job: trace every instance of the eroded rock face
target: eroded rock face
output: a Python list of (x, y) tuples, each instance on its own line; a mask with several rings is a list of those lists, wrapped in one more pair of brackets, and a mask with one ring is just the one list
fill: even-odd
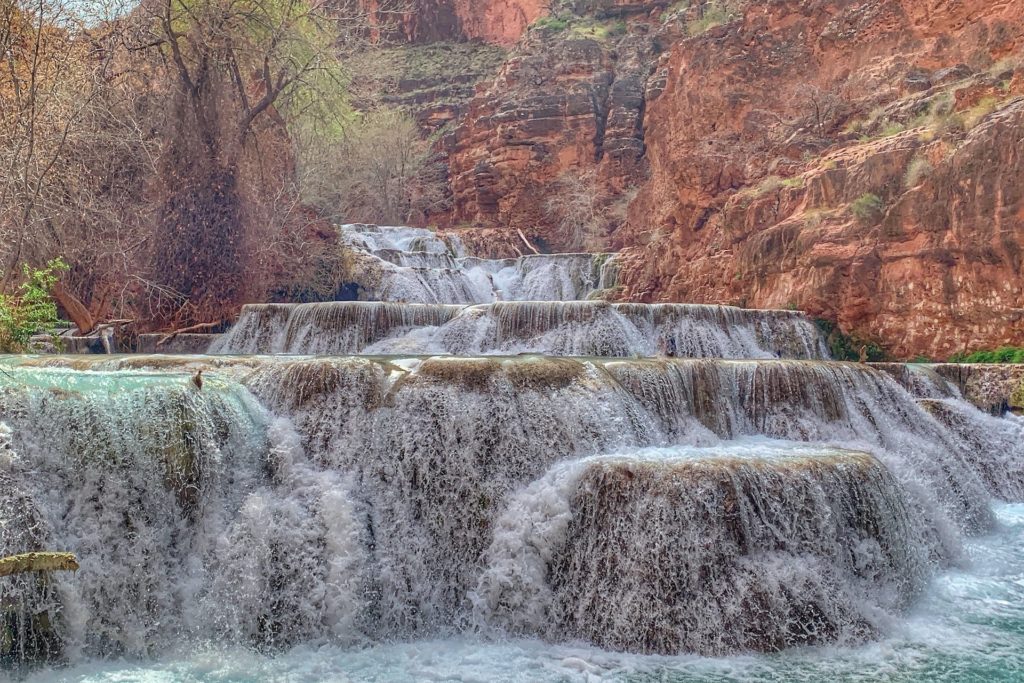
[(1024, 45), (1024, 7), (1019, 3), (927, 3), (891, 1), (845, 3), (780, 1), (747, 6), (741, 18), (675, 43), (649, 93), (644, 131), (651, 177), (633, 205), (623, 243), (634, 246), (624, 275), (631, 299), (737, 303), (757, 307), (796, 306), (838, 321), (844, 329), (881, 340), (894, 355), (945, 357), (964, 348), (992, 347), (1018, 339), (1022, 332), (1021, 243), (1024, 239), (1023, 161), (1024, 109), (1021, 69), (1012, 62)]
[(998, 415), (1008, 410), (1018, 413), (1024, 412), (1024, 365), (1014, 364), (941, 364), (935, 366), (935, 370), (942, 376), (958, 385), (965, 398), (982, 410)]
[(837, 322), (845, 332), (881, 343), (894, 357), (947, 357), (956, 352), (1017, 342), (1024, 331), (1024, 292), (1021, 287), (1022, 193), (1024, 6), (1018, 2), (984, 3), (980, 0), (934, 3), (901, 0), (732, 2), (718, 15), (710, 3), (639, 2), (634, 0), (574, 0), (549, 9), (528, 1), (421, 0), (404, 25), (409, 39), (517, 41), (495, 77), (480, 80), (469, 102), (444, 110), (438, 120), (455, 122), (441, 144), (448, 164), (453, 208), (430, 222), (462, 229), (487, 228), (484, 253), (578, 249), (550, 210), (563, 178), (574, 173), (590, 173), (608, 225), (588, 237), (592, 249), (626, 249), (623, 298), (636, 301), (679, 301), (773, 308), (796, 307)]
[(413, 42), (428, 42), (448, 40), (478, 40), (505, 45), (513, 44), (531, 23), (544, 13), (547, 4), (542, 0), (414, 0), (408, 4), (408, 10), (400, 13), (397, 19), (393, 16), (396, 5), (385, 0), (358, 0), (359, 4), (382, 24), (397, 24), (396, 28), (402, 37)]
[[(572, 15), (568, 26), (541, 27), (531, 30), (513, 50), (497, 77), (479, 91), (448, 143), (453, 197), (452, 223), (508, 227), (524, 230), (544, 246), (557, 250), (565, 247), (565, 239), (554, 230), (546, 203), (560, 177), (568, 171), (594, 173), (603, 194), (617, 195), (644, 177), (643, 123), (647, 82), (653, 68), (657, 46), (652, 26), (645, 22), (650, 3), (627, 3), (582, 15)], [(630, 17), (629, 25), (618, 16)]]

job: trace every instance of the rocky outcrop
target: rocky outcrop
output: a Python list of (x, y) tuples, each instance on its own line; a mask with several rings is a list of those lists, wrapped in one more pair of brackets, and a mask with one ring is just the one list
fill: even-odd
[(414, 0), (403, 5), (385, 0), (356, 0), (362, 9), (368, 12), (377, 25), (388, 27), (387, 33), (411, 42), (424, 43), (438, 41), (479, 40), (509, 46), (519, 38), (530, 24), (544, 13), (547, 3), (542, 0)]
[(643, 122), (647, 81), (658, 49), (648, 15), (658, 3), (608, 3), (609, 8), (588, 9), (588, 14), (565, 14), (539, 23), (514, 49), (497, 77), (479, 91), (448, 143), (453, 197), (452, 223), (520, 228), (547, 248), (558, 250), (567, 246), (564, 237), (552, 231), (546, 201), (565, 172), (596, 173), (594, 193), (604, 198), (621, 194), (643, 176)]
[(757, 307), (795, 306), (839, 322), (841, 328), (885, 343), (894, 355), (944, 357), (965, 348), (988, 347), (1018, 339), (1024, 330), (1021, 264), (1024, 218), (1022, 142), (1024, 138), (1024, 78), (1014, 59), (1024, 46), (1024, 6), (1020, 3), (922, 3), (903, 1), (836, 3), (783, 1), (753, 4), (731, 21), (675, 43), (664, 60), (646, 106), (645, 131), (650, 178), (633, 205), (623, 243), (634, 246), (623, 276), (632, 299), (735, 303)]
[(1024, 412), (1024, 365), (1014, 364), (940, 364), (934, 366), (935, 372), (958, 386), (966, 399), (982, 410), (996, 414), (1001, 414), (1009, 410), (1018, 413)]

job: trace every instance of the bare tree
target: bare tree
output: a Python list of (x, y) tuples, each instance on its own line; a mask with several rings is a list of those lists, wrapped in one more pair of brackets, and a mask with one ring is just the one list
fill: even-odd
[[(249, 270), (260, 196), (274, 193), (292, 172), (287, 131), (288, 119), (302, 111), (332, 105), (344, 91), (343, 79), (335, 52), (338, 33), (336, 21), (325, 1), (273, 0), (266, 2), (239, 2), (235, 0), (155, 0), (146, 7), (148, 20), (137, 41), (160, 58), (167, 80), (172, 84), (167, 147), (159, 165), (160, 199), (156, 222), (158, 231), (152, 260), (153, 280), (187, 298), (188, 306), (164, 309), (160, 318), (177, 325), (224, 317), (258, 285)], [(271, 146), (278, 155), (263, 154), (263, 146)]]
[(334, 145), (324, 145), (320, 139), (305, 140), (300, 146), (300, 165), (303, 190), (308, 201), (336, 220), (357, 222), (403, 224), (423, 223), (432, 214), (447, 207), (445, 168), (436, 158), (430, 140), (422, 138), (418, 125), (409, 115), (397, 110), (381, 109), (363, 115), (346, 129), (342, 139)]
[(45, 196), (49, 182), (58, 168), (70, 139), (97, 90), (89, 62), (94, 57), (85, 41), (79, 40), (84, 28), (77, 7), (69, 0), (0, 0), (0, 57), (4, 68), (0, 69), (0, 166), (0, 220), (7, 248), (0, 270), (4, 271), (0, 292), (8, 289), (24, 255), (26, 243), (31, 233), (45, 228), (46, 217), (37, 209)]
[(546, 203), (546, 212), (549, 218), (554, 221), (558, 228), (565, 248), (574, 251), (582, 250), (591, 238), (604, 236), (608, 220), (608, 194), (599, 182), (596, 169), (571, 169), (563, 173), (556, 182), (554, 191)]

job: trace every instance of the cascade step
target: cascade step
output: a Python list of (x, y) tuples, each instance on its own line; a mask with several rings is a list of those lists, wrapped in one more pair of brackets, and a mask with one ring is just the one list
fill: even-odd
[[(938, 567), (959, 557), (958, 531), (977, 534), (991, 528), (990, 496), (1013, 493), (992, 487), (1024, 459), (1019, 422), (994, 418), (970, 431), (998, 434), (998, 455), (935, 419), (886, 373), (863, 364), (773, 360), (394, 357), (154, 356), (10, 356), (0, 360), (0, 416), (4, 463), (0, 470), (0, 556), (31, 547), (68, 547), (90, 571), (56, 578), (55, 595), (37, 595), (26, 585), (11, 597), (44, 600), (55, 611), (69, 599), (74, 610), (55, 632), (94, 656), (114, 652), (140, 656), (181, 637), (286, 648), (314, 640), (347, 643), (426, 637), (501, 623), (509, 636), (526, 632), (558, 640), (580, 638), (640, 652), (769, 650), (804, 642), (847, 642), (876, 633), (879, 624), (862, 611), (874, 604), (879, 619), (896, 618), (913, 586), (917, 556)], [(514, 591), (490, 603), (482, 577), (505, 565), (494, 548), (510, 514), (522, 513), (522, 549), (542, 547), (530, 537), (547, 523), (532, 524), (521, 502), (537, 481), (581, 462), (589, 463), (563, 494), (540, 496), (541, 509), (563, 508), (570, 540), (547, 553), (552, 584), (539, 573), (553, 630), (531, 629), (531, 612)], [(764, 447), (746, 459), (728, 443), (760, 436), (808, 445), (774, 454)], [(699, 456), (682, 450), (651, 464), (643, 449), (682, 443), (706, 446)], [(642, 603), (665, 629), (629, 630), (613, 616), (621, 612), (645, 625)], [(712, 631), (692, 624), (687, 615), (733, 615)], [(975, 419), (980, 413), (961, 401), (948, 400), (948, 409)], [(191, 380), (201, 368), (205, 382), (199, 391)]]
[(467, 256), (461, 242), (454, 236), (441, 237), (427, 229), (403, 227), (356, 225), (340, 226), (342, 240), (349, 250), (347, 281), (344, 288), (350, 298), (358, 300), (446, 304), (486, 303), (505, 300), (532, 300), (555, 301), (588, 300), (616, 286), (618, 272), (615, 253), (574, 253), (527, 255), (512, 259), (486, 259)]
[(339, 302), (315, 304), (269, 304), (245, 306), (235, 327), (211, 346), (213, 353), (241, 354), (266, 353), (311, 354), (448, 354), (466, 356), (493, 354), (541, 353), (553, 356), (774, 358), (823, 359), (829, 356), (819, 329), (802, 313), (790, 311), (750, 310), (712, 305), (587, 302), (504, 302), (466, 306), (369, 302)]
[(902, 611), (925, 582), (927, 557), (906, 539), (913, 527), (903, 502), (906, 494), (880, 461), (867, 453), (803, 445), (754, 442), (737, 446), (649, 449), (555, 464), (544, 477), (517, 493), (496, 526), (485, 569), (473, 597), (478, 614), (490, 625), (555, 641), (586, 641), (605, 648), (643, 653), (720, 655), (740, 651), (776, 651), (792, 646), (828, 643), (857, 643), (876, 634), (884, 623), (878, 616)]

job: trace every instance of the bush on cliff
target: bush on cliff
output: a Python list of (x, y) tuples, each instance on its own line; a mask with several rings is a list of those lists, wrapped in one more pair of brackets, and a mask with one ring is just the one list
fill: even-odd
[(887, 354), (878, 344), (863, 339), (855, 335), (848, 335), (841, 330), (836, 322), (824, 319), (816, 319), (815, 323), (826, 338), (826, 343), (833, 359), (839, 361), (856, 361), (861, 360), (861, 353), (863, 349), (865, 360), (872, 362), (879, 362), (887, 360)]
[(1019, 363), (1024, 363), (1024, 347), (1020, 347), (1005, 346), (994, 350), (973, 352), (969, 354), (957, 354), (950, 358), (951, 362), (960, 363), (1002, 364)]
[(871, 224), (880, 220), (884, 212), (884, 202), (878, 195), (871, 193), (865, 193), (852, 202), (850, 206), (851, 211), (856, 218), (861, 222), (867, 224)]

